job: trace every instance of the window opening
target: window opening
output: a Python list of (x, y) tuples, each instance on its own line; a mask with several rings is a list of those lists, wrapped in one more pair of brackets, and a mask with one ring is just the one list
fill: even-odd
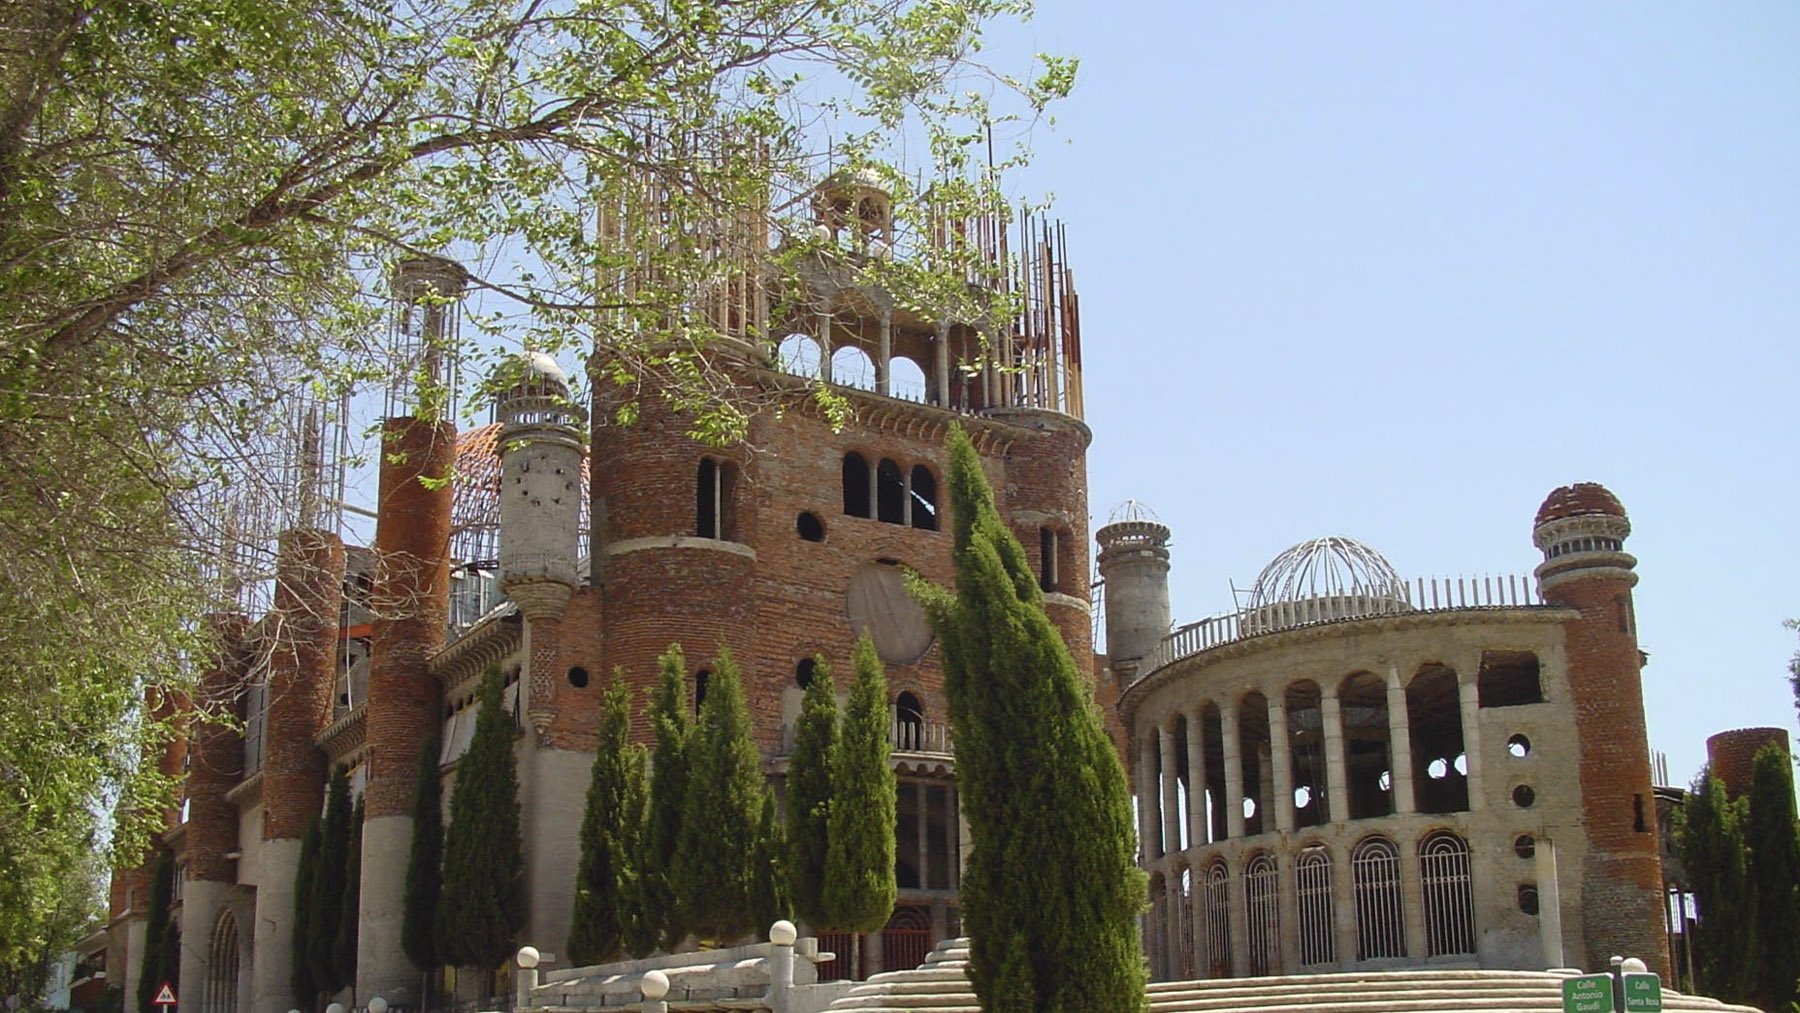
[(821, 354), (819, 342), (810, 335), (795, 333), (783, 338), (777, 347), (776, 358), (777, 367), (786, 373), (813, 378), (821, 376)]
[(1393, 842), (1381, 837), (1367, 837), (1352, 850), (1351, 859), (1359, 960), (1405, 957), (1404, 920), (1401, 902), (1398, 848)]
[(711, 675), (710, 669), (699, 669), (694, 676), (694, 708), (697, 715), (700, 711), (705, 699)]
[(1535, 803), (1535, 790), (1528, 785), (1521, 784), (1513, 789), (1512, 798), (1516, 806), (1522, 809), (1529, 808)]
[(1539, 895), (1535, 883), (1528, 883), (1519, 885), (1517, 892), (1517, 903), (1520, 911), (1529, 916), (1537, 916), (1539, 912)]
[(1237, 715), (1242, 773), (1244, 832), (1248, 837), (1274, 830), (1272, 811), (1274, 802), (1268, 701), (1261, 693), (1252, 691), (1240, 699)]
[(1320, 826), (1328, 821), (1327, 777), (1323, 752), (1323, 724), (1320, 689), (1315, 682), (1303, 681), (1290, 686), (1286, 692), (1291, 778), (1295, 788), (1295, 822), (1298, 827)]
[(1041, 526), (1039, 530), (1040, 540), (1040, 586), (1043, 591), (1049, 592), (1058, 591), (1057, 556), (1058, 534), (1052, 527)]
[(1478, 698), (1480, 707), (1501, 707), (1543, 703), (1539, 659), (1532, 652), (1510, 651), (1490, 651), (1483, 653), (1478, 680)]
[(875, 386), (875, 368), (871, 357), (859, 347), (845, 345), (831, 354), (831, 380), (837, 384), (872, 391)]
[(871, 517), (871, 473), (868, 461), (856, 452), (847, 452), (843, 458), (842, 473), (843, 511), (845, 515), (866, 518)]
[(825, 538), (825, 530), (823, 522), (816, 514), (809, 512), (801, 512), (796, 519), (796, 532), (801, 539), (811, 542), (823, 542)]
[(877, 466), (877, 514), (880, 521), (896, 524), (905, 524), (907, 494), (903, 475), (894, 460), (883, 458)]
[(1517, 836), (1513, 844), (1515, 855), (1521, 859), (1532, 859), (1535, 855), (1535, 838), (1528, 834)]
[(577, 665), (568, 669), (567, 674), (567, 680), (571, 686), (578, 689), (587, 687), (589, 680), (589, 675), (585, 668)]
[(924, 709), (918, 697), (910, 692), (902, 692), (896, 699), (894, 711), (896, 737), (898, 748), (910, 751), (918, 751), (923, 749), (924, 718)]
[(1424, 771), (1425, 778), (1416, 778), (1412, 786), (1416, 808), (1423, 813), (1443, 813), (1467, 811), (1470, 807), (1465, 767), (1459, 768), (1455, 760), (1465, 752), (1458, 677), (1452, 669), (1434, 662), (1421, 667), (1406, 687), (1405, 693), (1414, 771)]
[(1341, 709), (1350, 820), (1386, 816), (1392, 812), (1390, 740), (1386, 682), (1369, 671), (1348, 676), (1340, 686)]
[(1232, 977), (1231, 946), (1229, 923), (1229, 879), (1224, 860), (1216, 860), (1206, 869), (1204, 904), (1206, 931), (1208, 978)]
[(1276, 864), (1268, 852), (1262, 852), (1252, 858), (1246, 868), (1245, 881), (1249, 943), (1250, 974), (1257, 977), (1280, 971), (1280, 944), (1279, 891)]
[(911, 501), (911, 526), (918, 529), (935, 531), (940, 529), (937, 514), (937, 498), (936, 480), (930, 469), (923, 465), (917, 465), (912, 468), (909, 493)]
[(798, 687), (803, 690), (809, 688), (816, 674), (817, 662), (815, 658), (807, 657), (797, 662), (795, 668), (795, 680)]
[(1296, 861), (1296, 878), (1299, 927), (1300, 962), (1304, 966), (1315, 966), (1335, 963), (1335, 923), (1332, 888), (1332, 865), (1329, 852), (1323, 846), (1312, 846), (1302, 850)]
[(1438, 831), (1428, 836), (1420, 845), (1419, 854), (1428, 955), (1474, 954), (1474, 931), (1469, 848), (1465, 839), (1449, 831)]
[(1514, 734), (1506, 741), (1509, 754), (1516, 758), (1522, 758), (1530, 754), (1531, 744), (1529, 738), (1522, 734)]
[(925, 371), (918, 362), (905, 356), (895, 355), (890, 358), (889, 367), (889, 395), (896, 398), (922, 403), (926, 403), (928, 390)]
[(698, 466), (696, 482), (696, 536), (703, 538), (726, 540), (732, 536), (730, 520), (730, 499), (734, 477), (732, 466), (727, 462), (718, 462), (711, 458), (703, 458)]

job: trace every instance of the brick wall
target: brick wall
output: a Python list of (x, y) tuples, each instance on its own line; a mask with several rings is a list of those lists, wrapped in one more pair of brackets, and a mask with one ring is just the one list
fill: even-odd
[(1789, 751), (1787, 730), (1780, 728), (1746, 728), (1720, 732), (1707, 739), (1707, 753), (1711, 774), (1721, 780), (1729, 797), (1734, 798), (1745, 796), (1749, 793), (1753, 779), (1754, 756), (1764, 747), (1771, 744), (1779, 746), (1783, 752)]
[(186, 787), (189, 804), (189, 817), (184, 843), (188, 879), (232, 883), (236, 864), (224, 856), (237, 849), (239, 816), (235, 805), (226, 800), (226, 794), (241, 776), (243, 761), (243, 736), (227, 722), (242, 719), (241, 704), (247, 671), (244, 638), (249, 624), (243, 616), (219, 613), (208, 618), (215, 653), (213, 664), (200, 678), (199, 710), (191, 739)]
[(444, 644), (448, 603), (448, 554), (452, 491), (449, 484), (429, 482), (451, 475), (457, 437), (453, 425), (400, 417), (384, 422), (376, 540), (376, 568), (371, 600), (375, 614), (369, 671), (369, 701), (365, 717), (368, 777), (364, 798), (368, 818), (410, 814), (420, 743), (438, 731), (440, 687), (426, 663)]
[(270, 657), (266, 743), (263, 769), (264, 839), (296, 839), (302, 837), (309, 820), (322, 810), (326, 759), (313, 740), (330, 719), (336, 682), (336, 653), (345, 556), (340, 538), (322, 531), (302, 530), (285, 533), (280, 540), (274, 608), (273, 646)]

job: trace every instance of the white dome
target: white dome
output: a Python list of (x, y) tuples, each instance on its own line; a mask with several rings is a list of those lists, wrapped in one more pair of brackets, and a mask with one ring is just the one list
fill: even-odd
[(1363, 597), (1404, 598), (1405, 583), (1392, 566), (1380, 553), (1353, 539), (1339, 536), (1329, 536), (1299, 543), (1282, 552), (1263, 569), (1252, 588), (1251, 607), (1256, 608), (1282, 602), (1295, 602), (1318, 598)]

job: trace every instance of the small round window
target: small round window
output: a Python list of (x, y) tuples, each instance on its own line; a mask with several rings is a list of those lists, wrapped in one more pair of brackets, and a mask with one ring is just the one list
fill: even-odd
[(1519, 886), (1517, 892), (1517, 903), (1520, 911), (1527, 915), (1534, 916), (1539, 915), (1539, 895), (1536, 885), (1527, 883)]
[(1522, 734), (1514, 734), (1506, 741), (1509, 754), (1516, 758), (1522, 758), (1530, 754), (1531, 748), (1530, 738)]
[(586, 687), (589, 683), (589, 674), (586, 669), (580, 666), (575, 666), (568, 669), (566, 676), (568, 683), (573, 687), (578, 689)]
[(1535, 803), (1535, 791), (1531, 786), (1521, 784), (1513, 789), (1512, 798), (1516, 806), (1522, 809), (1529, 808)]
[(1533, 836), (1527, 834), (1518, 836), (1513, 843), (1513, 849), (1518, 857), (1522, 859), (1532, 859), (1535, 855), (1535, 840)]
[(796, 519), (796, 531), (799, 537), (804, 540), (817, 543), (825, 541), (825, 528), (822, 520), (818, 515), (811, 512), (801, 512)]

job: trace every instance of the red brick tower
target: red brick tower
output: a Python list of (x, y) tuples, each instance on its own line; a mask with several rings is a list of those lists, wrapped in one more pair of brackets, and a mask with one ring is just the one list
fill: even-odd
[(1604, 968), (1612, 955), (1641, 957), (1653, 971), (1668, 977), (1669, 963), (1661, 906), (1663, 886), (1640, 673), (1643, 658), (1638, 646), (1631, 592), (1636, 583), (1635, 558), (1622, 549), (1631, 527), (1619, 500), (1597, 483), (1580, 483), (1553, 490), (1537, 512), (1533, 541), (1545, 556), (1535, 572), (1544, 601), (1577, 610), (1581, 616), (1565, 624), (1567, 663), (1578, 735), (1583, 813), (1589, 843), (1582, 874), (1586, 967)]
[[(138, 865), (113, 872), (109, 892), (107, 966), (122, 971), (121, 983), (127, 997), (135, 994), (141, 967), (148, 921), (155, 863), (163, 845), (159, 835)], [(189, 709), (189, 700), (152, 686), (145, 693), (145, 706), (157, 722), (175, 719), (175, 733), (151, 757), (162, 776), (180, 778), (187, 749), (183, 716)], [(179, 810), (166, 808), (161, 813), (161, 831), (166, 832), (178, 826)]]
[(291, 1006), (290, 988), (295, 878), (303, 835), (310, 820), (322, 810), (326, 762), (314, 739), (330, 721), (336, 676), (336, 652), (345, 560), (343, 543), (335, 533), (300, 527), (279, 536), (274, 603), (265, 637), (269, 645), (267, 731), (260, 786), (264, 810), (261, 875), (257, 887), (253, 1006), (257, 1013), (276, 1013)]
[(428, 389), (413, 390), (411, 375), (396, 379), (397, 395), (382, 428), (375, 543), (376, 571), (370, 600), (375, 617), (369, 664), (368, 704), (365, 714), (367, 778), (363, 835), (356, 994), (382, 997), (394, 1004), (416, 1006), (420, 975), (407, 959), (399, 941), (404, 914), (404, 884), (412, 834), (411, 816), (419, 749), (440, 730), (440, 686), (427, 665), (445, 641), (448, 616), (449, 542), (456, 429), (426, 407), (449, 382), (439, 367), (453, 334), (454, 300), (461, 296), (467, 276), (458, 265), (438, 259), (420, 258), (400, 263), (394, 275), (403, 351), (416, 356)]
[(239, 811), (226, 795), (243, 774), (243, 737), (230, 722), (242, 719), (242, 703), (249, 667), (244, 640), (250, 624), (239, 614), (219, 613), (208, 618), (213, 647), (213, 664), (201, 675), (197, 711), (189, 743), (186, 788), (188, 815), (183, 843), (186, 875), (181, 912), (182, 949), (181, 979), (196, 986), (205, 980), (211, 938), (237, 876), (237, 863), (231, 856), (239, 850)]
[(1788, 732), (1781, 728), (1745, 728), (1720, 732), (1707, 739), (1708, 768), (1711, 774), (1722, 782), (1729, 798), (1739, 798), (1749, 794), (1753, 778), (1754, 757), (1767, 745), (1776, 745), (1785, 753), (1789, 751)]

